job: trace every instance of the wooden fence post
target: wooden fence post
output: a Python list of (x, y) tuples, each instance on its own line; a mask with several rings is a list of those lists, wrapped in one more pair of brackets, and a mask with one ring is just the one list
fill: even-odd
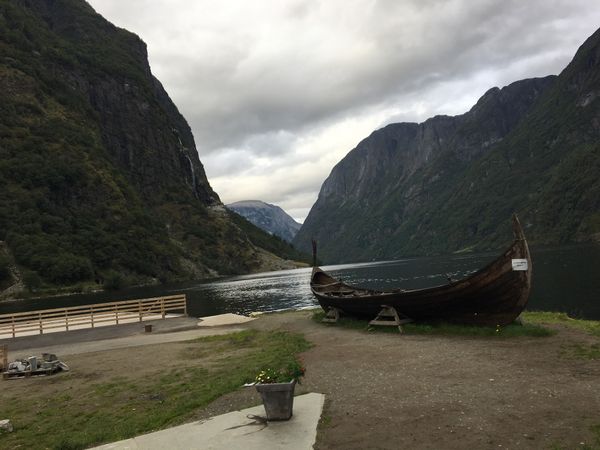
[(8, 368), (8, 349), (7, 345), (0, 345), (0, 369), (2, 369), (2, 371), (6, 371)]

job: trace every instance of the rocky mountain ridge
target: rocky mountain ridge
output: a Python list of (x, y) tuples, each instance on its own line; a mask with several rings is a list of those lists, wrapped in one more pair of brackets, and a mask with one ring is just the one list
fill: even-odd
[(297, 222), (282, 209), (278, 206), (257, 200), (247, 200), (232, 203), (225, 206), (245, 218), (258, 227), (269, 233), (277, 236), (286, 241), (291, 242), (302, 225)]
[(600, 188), (593, 171), (598, 169), (598, 123), (600, 103), (596, 101), (600, 87), (598, 80), (598, 60), (600, 33), (596, 32), (582, 45), (572, 62), (560, 75), (519, 81), (501, 89), (491, 88), (468, 113), (454, 117), (438, 116), (419, 124), (406, 123), (392, 124), (374, 132), (338, 163), (322, 186), (319, 197), (294, 241), (297, 247), (308, 251), (311, 235), (320, 241), (320, 256), (327, 262), (346, 262), (479, 249), (496, 249), (510, 241), (509, 217), (513, 211), (519, 212), (530, 242), (542, 244), (560, 243), (589, 238), (600, 231), (600, 203), (593, 196)]

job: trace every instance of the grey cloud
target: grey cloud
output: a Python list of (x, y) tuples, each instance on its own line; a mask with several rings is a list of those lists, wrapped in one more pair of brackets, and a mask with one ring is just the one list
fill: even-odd
[[(459, 15), (436, 26), (435, 18), (424, 21), (424, 28), (429, 28), (406, 49), (399, 43), (407, 37), (392, 26), (364, 38), (372, 41), (372, 51), (355, 59), (339, 62), (337, 56), (333, 57), (331, 68), (323, 63), (326, 57), (318, 55), (319, 49), (314, 49), (316, 61), (300, 61), (288, 54), (272, 61), (272, 65), (265, 67), (253, 67), (251, 60), (246, 59), (246, 67), (229, 68), (237, 78), (225, 75), (227, 69), (217, 72), (212, 80), (199, 75), (205, 71), (201, 63), (179, 82), (190, 87), (181, 104), (206, 151), (210, 152), (222, 146), (236, 146), (241, 144), (249, 134), (271, 133), (281, 129), (297, 132), (312, 124), (335, 120), (339, 115), (422, 90), (441, 80), (460, 78), (479, 70), (502, 70), (510, 61), (521, 60), (526, 67), (527, 61), (541, 53), (553, 53), (566, 37), (553, 31), (552, 20), (557, 18), (550, 15), (548, 9), (527, 1), (516, 9), (514, 1), (503, 7), (496, 5), (492, 14), (480, 7), (475, 17)], [(257, 73), (257, 79), (250, 80), (244, 70)], [(543, 67), (555, 73), (561, 68)], [(524, 67), (518, 71), (520, 76), (528, 69)], [(569, 55), (573, 52), (570, 48), (562, 54)], [(462, 23), (474, 19), (480, 23)], [(548, 36), (538, 32), (549, 30)], [(193, 59), (188, 66), (194, 67)]]
[[(465, 102), (475, 99), (493, 85), (504, 85), (522, 78), (561, 72), (577, 48), (600, 24), (600, 8), (586, 0), (443, 0), (364, 0), (220, 2), (194, 1), (93, 0), (89, 2), (115, 24), (132, 30), (147, 42), (152, 68), (192, 127), (200, 156), (210, 176), (236, 175), (254, 170), (260, 173), (261, 158), (272, 158), (275, 167), (298, 164), (300, 140), (349, 117), (370, 114), (383, 109), (397, 110), (384, 123), (394, 120), (419, 121), (438, 113), (460, 113), (471, 107)], [(287, 193), (284, 186), (276, 186), (273, 196), (290, 205), (293, 196), (314, 195), (330, 168), (299, 177)], [(424, 106), (418, 111), (408, 106), (418, 101)]]

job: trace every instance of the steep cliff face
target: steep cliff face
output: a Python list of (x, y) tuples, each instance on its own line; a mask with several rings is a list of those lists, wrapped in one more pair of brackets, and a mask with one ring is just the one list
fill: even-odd
[(538, 79), (523, 80), (501, 89), (491, 88), (468, 113), (458, 116), (436, 116), (420, 124), (412, 123), (392, 124), (374, 132), (346, 156), (334, 169), (323, 185), (318, 198), (294, 242), (303, 250), (312, 235), (320, 241), (320, 257), (332, 262), (391, 257), (390, 251), (396, 251), (395, 245), (387, 241), (404, 222), (430, 201), (432, 195), (439, 195), (434, 188), (442, 181), (449, 184), (473, 161), (478, 159), (504, 138), (526, 114), (535, 101), (554, 81), (555, 76)]
[(218, 196), (211, 189), (198, 156), (190, 128), (159, 82), (152, 74), (148, 63), (146, 44), (135, 35), (112, 25), (97, 15), (85, 2), (72, 0), (52, 1), (21, 1), (23, 6), (40, 19), (57, 43), (62, 46), (63, 58), (76, 57), (76, 63), (66, 64), (59, 60), (51, 60), (46, 66), (56, 81), (71, 89), (73, 95), (79, 96), (95, 114), (95, 120), (99, 127), (102, 141), (113, 162), (119, 165), (148, 200), (162, 194), (176, 183), (185, 182), (197, 198), (207, 205), (219, 202)]
[[(323, 202), (333, 205), (356, 202), (367, 206), (396, 190), (406, 187), (405, 183), (421, 168), (432, 166), (446, 152), (465, 163), (479, 157), (515, 127), (541, 93), (552, 83), (555, 77), (550, 77), (519, 81), (502, 89), (494, 88), (489, 90), (468, 113), (456, 117), (436, 116), (420, 124), (412, 123), (391, 124), (382, 129), (375, 131), (336, 165), (323, 185), (315, 208), (319, 208)], [(432, 175), (440, 178), (445, 168), (440, 167), (441, 173)]]
[(256, 200), (248, 200), (232, 203), (225, 206), (245, 218), (258, 227), (269, 233), (277, 236), (290, 243), (302, 225), (298, 223), (281, 208), (275, 205)]
[(323, 185), (317, 200), (294, 242), (297, 247), (307, 250), (311, 235), (320, 241), (320, 256), (327, 262), (357, 261), (456, 251), (472, 248), (489, 249), (503, 245), (510, 237), (508, 219), (513, 211), (519, 212), (533, 243), (558, 243), (589, 238), (600, 231), (598, 192), (600, 185), (593, 173), (598, 170), (598, 114), (600, 102), (596, 101), (600, 91), (598, 64), (599, 33), (597, 31), (580, 49), (572, 62), (559, 76), (518, 81), (502, 89), (491, 88), (468, 113), (454, 117), (434, 117), (421, 124), (393, 124), (375, 132), (364, 140), (337, 165)]
[(211, 189), (199, 158), (190, 128), (150, 69), (145, 45), (138, 37), (107, 22), (82, 0), (0, 0), (0, 241), (5, 241), (18, 266), (29, 279), (60, 285), (95, 280), (101, 283), (108, 277), (121, 276), (135, 282), (157, 279), (166, 280), (251, 271), (262, 267), (264, 254), (221, 204), (218, 195)]

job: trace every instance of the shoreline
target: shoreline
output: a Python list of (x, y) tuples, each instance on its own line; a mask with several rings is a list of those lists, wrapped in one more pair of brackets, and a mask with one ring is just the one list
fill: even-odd
[[(18, 283), (13, 284), (0, 293), (0, 305), (4, 303), (18, 302), (28, 300), (37, 300), (50, 299), (58, 297), (65, 297), (77, 295), (89, 295), (107, 292), (118, 292), (124, 290), (148, 287), (152, 287), (167, 286), (171, 284), (194, 282), (208, 282), (215, 281), (230, 277), (282, 271), (300, 269), (310, 267), (310, 264), (297, 261), (287, 260), (282, 260), (285, 262), (290, 262), (290, 265), (285, 267), (281, 266), (273, 267), (270, 269), (263, 267), (259, 268), (255, 271), (244, 273), (227, 275), (209, 276), (204, 278), (184, 279), (166, 283), (162, 283), (158, 280), (124, 286), (120, 289), (113, 290), (100, 287), (101, 285), (90, 290), (82, 289), (76, 285), (72, 288), (64, 287), (48, 288), (48, 293), (57, 289), (65, 289), (63, 292), (35, 295), (15, 296), (20, 294), (27, 293), (24, 288), (12, 295), (6, 295), (5, 292), (18, 285)], [(89, 286), (95, 286), (90, 284)]]

